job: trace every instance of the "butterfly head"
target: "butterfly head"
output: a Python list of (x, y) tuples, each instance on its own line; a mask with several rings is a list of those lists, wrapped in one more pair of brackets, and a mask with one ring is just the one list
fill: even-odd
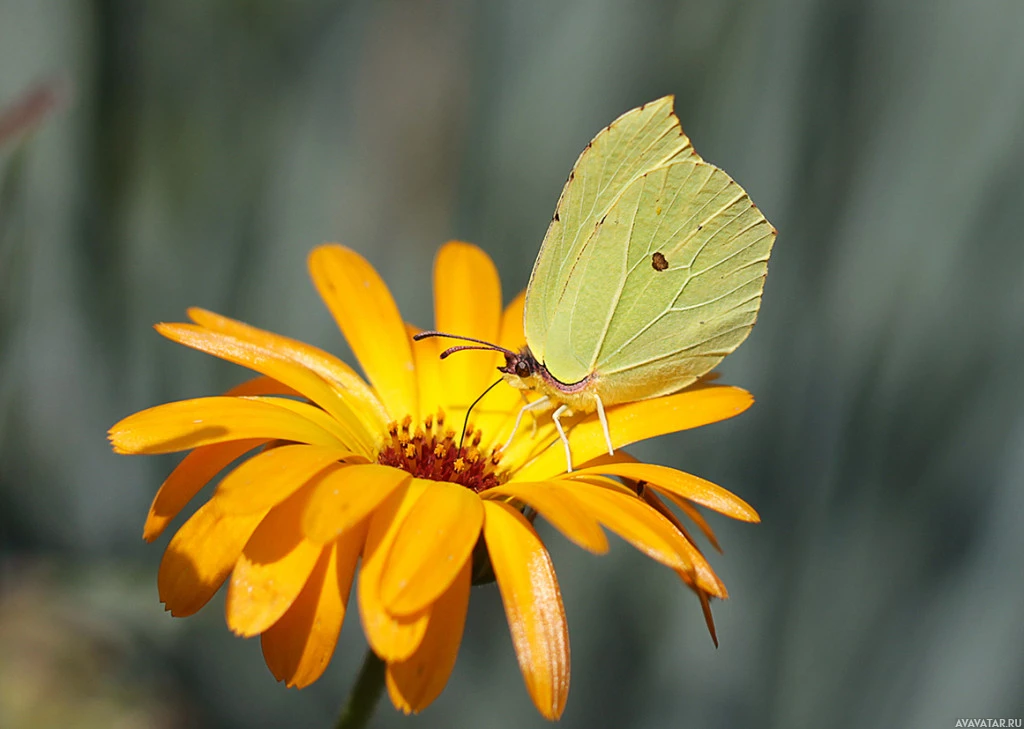
[(507, 384), (522, 390), (530, 390), (549, 397), (552, 402), (565, 404), (578, 412), (590, 412), (594, 410), (594, 402), (598, 378), (594, 373), (575, 383), (564, 383), (556, 379), (548, 370), (544, 363), (539, 361), (527, 345), (517, 352), (492, 343), (469, 337), (434, 331), (424, 331), (413, 336), (415, 341), (433, 337), (439, 337), (459, 340), (468, 343), (454, 346), (441, 352), (440, 357), (444, 359), (457, 352), (469, 350), (499, 351), (505, 358), (505, 365), (498, 368)]
[(543, 365), (538, 362), (527, 346), (518, 352), (504, 351), (505, 365), (498, 368), (509, 384), (520, 389), (536, 389), (537, 384)]

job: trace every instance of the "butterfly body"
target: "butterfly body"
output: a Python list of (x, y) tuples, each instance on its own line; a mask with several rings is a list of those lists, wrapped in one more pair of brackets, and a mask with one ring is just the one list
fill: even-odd
[(602, 391), (600, 378), (596, 372), (588, 375), (582, 380), (572, 383), (563, 382), (555, 378), (548, 370), (544, 364), (538, 361), (529, 348), (525, 347), (520, 352), (506, 355), (506, 364), (498, 369), (503, 373), (507, 383), (519, 389), (536, 392), (543, 396), (548, 396), (551, 408), (558, 404), (566, 404), (573, 412), (590, 413), (598, 407), (596, 401), (599, 397), (605, 405), (620, 401), (612, 399), (610, 393)]

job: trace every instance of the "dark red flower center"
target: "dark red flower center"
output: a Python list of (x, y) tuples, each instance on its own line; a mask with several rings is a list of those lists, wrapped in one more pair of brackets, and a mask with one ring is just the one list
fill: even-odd
[(480, 449), (482, 432), (469, 425), (461, 441), (454, 430), (445, 427), (445, 414), (440, 409), (436, 416), (427, 416), (423, 424), (412, 431), (412, 417), (406, 416), (402, 421), (389, 424), (388, 435), (378, 453), (377, 463), (400, 468), (419, 478), (457, 483), (479, 493), (504, 483), (508, 474), (498, 470), (501, 458), (500, 447), (493, 447), (488, 454)]

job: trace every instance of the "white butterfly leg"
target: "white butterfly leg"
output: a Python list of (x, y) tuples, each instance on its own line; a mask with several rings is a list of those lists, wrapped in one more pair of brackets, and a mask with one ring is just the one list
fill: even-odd
[(567, 467), (567, 472), (572, 472), (572, 460), (570, 448), (568, 440), (560, 420), (562, 414), (569, 413), (571, 416), (572, 412), (567, 405), (562, 404), (552, 413), (552, 419), (563, 444), (565, 452)]
[(595, 393), (596, 406), (598, 415), (603, 431), (608, 449), (609, 455), (614, 455), (614, 450), (610, 436), (610, 432), (605, 412), (602, 401)]
[(529, 403), (522, 407), (518, 414), (512, 430), (507, 440), (503, 446), (501, 451), (507, 451), (521, 423), (523, 417), (526, 412), (545, 405), (549, 402), (549, 397), (545, 395), (537, 400)]

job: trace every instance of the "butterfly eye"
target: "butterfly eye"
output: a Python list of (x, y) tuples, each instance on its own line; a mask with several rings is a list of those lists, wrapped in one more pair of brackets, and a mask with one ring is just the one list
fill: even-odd
[(515, 365), (515, 372), (518, 377), (523, 378), (528, 377), (531, 373), (531, 368), (528, 362), (522, 359), (520, 359)]

